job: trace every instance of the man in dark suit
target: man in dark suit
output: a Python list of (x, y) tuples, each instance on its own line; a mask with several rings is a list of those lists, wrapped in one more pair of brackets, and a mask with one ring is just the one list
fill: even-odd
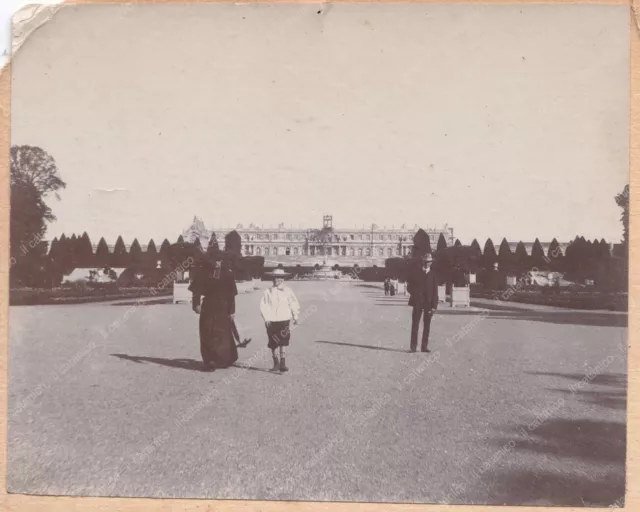
[(431, 254), (426, 254), (422, 260), (422, 268), (418, 270), (409, 282), (408, 290), (410, 294), (409, 306), (413, 306), (411, 337), (410, 348), (411, 352), (416, 352), (419, 327), (421, 317), (424, 315), (424, 325), (422, 337), (421, 348), (421, 352), (431, 352), (428, 348), (428, 343), (431, 319), (433, 314), (437, 308), (438, 302), (438, 285), (435, 273), (432, 269), (433, 258)]

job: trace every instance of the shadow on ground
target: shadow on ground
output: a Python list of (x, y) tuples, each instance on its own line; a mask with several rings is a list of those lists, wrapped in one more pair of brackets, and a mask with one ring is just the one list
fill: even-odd
[[(121, 359), (122, 359), (139, 363), (151, 363), (174, 368), (178, 368), (187, 370), (198, 371), (207, 373), (211, 371), (205, 369), (201, 361), (185, 358), (179, 358), (173, 359), (142, 356), (133, 356), (125, 354), (110, 354)], [(261, 368), (245, 365), (241, 363), (235, 363), (229, 367), (246, 370), (263, 372), (274, 375), (279, 375), (279, 373), (272, 372), (265, 368)]]
[[(578, 469), (574, 473), (539, 471), (531, 459), (528, 468), (490, 470), (481, 476), (487, 495), (491, 497), (489, 503), (519, 505), (609, 506), (625, 495), (626, 424), (620, 422), (557, 418), (544, 421), (537, 426), (533, 417), (531, 422), (517, 426), (491, 442), (498, 450), (508, 446), (512, 446), (511, 453), (528, 453), (546, 458), (551, 457), (559, 461), (568, 460)], [(588, 475), (598, 475), (597, 479)], [(498, 462), (499, 467), (505, 465)]]
[(315, 343), (319, 343), (335, 345), (355, 348), (359, 348), (375, 350), (390, 351), (403, 353), (407, 353), (409, 351), (400, 349), (387, 347), (371, 345), (353, 344), (349, 343), (332, 341), (320, 340), (316, 340)]
[[(544, 376), (559, 377), (576, 382), (585, 381), (584, 385), (562, 388), (546, 388), (546, 390), (558, 393), (565, 397), (575, 396), (581, 402), (591, 405), (595, 405), (616, 410), (626, 410), (627, 404), (627, 379), (626, 375), (618, 373), (603, 373), (595, 375), (587, 382), (585, 374), (544, 372), (526, 372), (530, 374)], [(607, 389), (594, 389), (594, 386), (599, 386), (609, 388)]]
[(135, 356), (124, 354), (110, 354), (113, 356), (126, 360), (138, 363), (151, 363), (174, 368), (177, 368), (195, 371), (205, 371), (201, 361), (185, 358), (170, 359), (144, 356)]
[[(512, 309), (507, 311), (493, 312), (455, 308), (449, 309), (439, 308), (435, 315), (484, 315), (487, 319), (496, 320), (509, 320), (532, 321), (545, 323), (577, 325), (609, 327), (627, 327), (628, 323), (628, 314), (619, 314), (597, 313), (589, 311), (579, 312), (571, 311), (565, 312), (561, 311), (545, 312), (517, 309)], [(390, 302), (377, 302), (376, 306), (395, 306), (408, 307), (406, 302)]]

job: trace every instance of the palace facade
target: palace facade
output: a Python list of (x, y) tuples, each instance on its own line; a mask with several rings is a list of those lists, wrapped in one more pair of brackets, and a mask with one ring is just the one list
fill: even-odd
[[(380, 264), (384, 265), (384, 260), (391, 257), (398, 257), (410, 254), (413, 238), (420, 226), (404, 224), (398, 227), (382, 227), (375, 225), (350, 228), (333, 228), (332, 216), (326, 214), (323, 218), (324, 235), (320, 240), (317, 235), (320, 228), (291, 228), (281, 224), (276, 228), (269, 228), (252, 224), (247, 227), (240, 224), (233, 228), (217, 228), (207, 229), (203, 221), (195, 215), (191, 226), (183, 231), (182, 236), (185, 241), (194, 242), (197, 237), (205, 248), (214, 232), (221, 250), (224, 246), (224, 236), (234, 229), (241, 237), (243, 255), (254, 255), (265, 256), (265, 263), (314, 264), (325, 259), (329, 259), (338, 263), (367, 265)], [(430, 238), (431, 244), (434, 249), (441, 234), (443, 234), (449, 247), (455, 243), (453, 228), (446, 225), (441, 228), (423, 228)]]

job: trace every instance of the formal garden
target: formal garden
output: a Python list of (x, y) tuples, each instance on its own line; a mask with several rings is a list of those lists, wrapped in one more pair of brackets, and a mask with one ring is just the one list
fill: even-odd
[[(41, 148), (29, 146), (13, 146), (11, 153), (10, 304), (54, 304), (147, 297), (165, 297), (171, 295), (174, 282), (186, 282), (203, 255), (221, 252), (239, 282), (262, 279), (266, 268), (263, 256), (243, 256), (241, 236), (234, 230), (226, 234), (222, 252), (214, 233), (209, 240), (183, 240), (182, 235), (173, 243), (165, 238), (158, 246), (152, 238), (143, 249), (139, 241), (134, 239), (128, 249), (123, 238), (118, 236), (112, 251), (103, 236), (94, 247), (88, 233), (65, 235), (46, 241), (47, 224), (56, 219), (46, 201), (67, 185), (60, 177), (54, 159)], [(519, 242), (513, 252), (507, 240), (503, 239), (497, 249), (491, 239), (487, 239), (482, 248), (475, 238), (467, 247), (458, 240), (449, 248), (443, 235), (433, 248), (426, 232), (420, 229), (415, 233), (410, 255), (385, 260), (384, 266), (334, 263), (332, 268), (357, 280), (379, 282), (389, 277), (405, 282), (419, 267), (421, 257), (428, 252), (433, 254), (440, 284), (449, 296), (455, 288), (468, 287), (470, 297), (586, 309), (627, 309), (629, 190), (628, 186), (614, 198), (622, 212), (623, 240), (613, 248), (603, 239), (590, 240), (578, 235), (564, 248), (554, 238), (546, 253), (537, 238), (529, 254), (523, 242)], [(310, 278), (321, 269), (319, 263), (314, 266), (281, 266), (295, 278)], [(318, 230), (317, 242), (322, 243), (332, 237), (324, 230)]]

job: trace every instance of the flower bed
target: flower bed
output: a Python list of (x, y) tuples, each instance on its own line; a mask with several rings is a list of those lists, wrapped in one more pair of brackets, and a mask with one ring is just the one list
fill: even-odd
[(112, 284), (107, 284), (100, 286), (73, 286), (48, 289), (22, 288), (10, 289), (10, 305), (34, 305), (57, 304), (70, 304), (105, 301), (133, 298), (140, 298), (156, 296), (169, 296), (172, 292), (171, 287), (160, 289), (149, 287), (118, 287)]
[(471, 298), (499, 299), (504, 302), (512, 302), (568, 308), (573, 309), (596, 310), (628, 311), (628, 295), (624, 293), (606, 293), (591, 291), (560, 291), (552, 293), (545, 293), (545, 289), (519, 291), (512, 293), (508, 290), (480, 290), (471, 288)]

